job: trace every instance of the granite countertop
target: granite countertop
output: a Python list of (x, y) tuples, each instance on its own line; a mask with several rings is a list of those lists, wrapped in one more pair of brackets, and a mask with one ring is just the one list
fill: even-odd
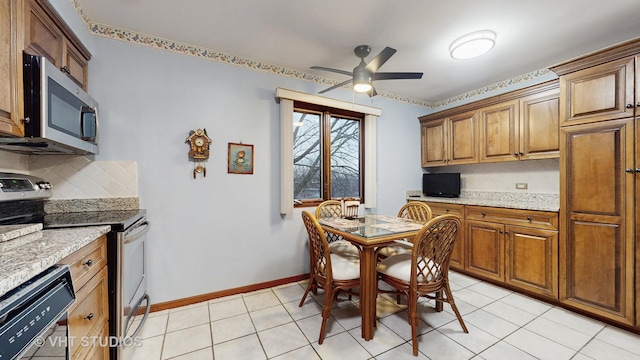
[(558, 212), (560, 208), (559, 203), (559, 194), (537, 193), (490, 192), (470, 191), (465, 191), (461, 192), (460, 197), (454, 198), (436, 197), (424, 196), (420, 190), (407, 191), (407, 195), (406, 199), (412, 201), (424, 201), (467, 205), (471, 205), (495, 207), (530, 210), (549, 211)]
[(53, 265), (72, 253), (93, 241), (111, 230), (111, 226), (91, 226), (87, 227), (42, 230), (8, 241), (0, 243), (0, 296), (1, 296)]

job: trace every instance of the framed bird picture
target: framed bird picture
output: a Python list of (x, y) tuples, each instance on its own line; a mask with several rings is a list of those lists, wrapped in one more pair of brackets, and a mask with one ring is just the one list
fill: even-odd
[(254, 160), (254, 151), (253, 153), (254, 146), (240, 143), (228, 143), (228, 173), (233, 174), (253, 174)]

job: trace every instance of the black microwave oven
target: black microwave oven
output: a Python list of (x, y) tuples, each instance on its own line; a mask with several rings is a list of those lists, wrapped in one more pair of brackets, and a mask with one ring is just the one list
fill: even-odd
[(99, 153), (98, 138), (98, 103), (75, 82), (53, 64), (43, 57), (23, 53), (24, 114), (24, 138), (0, 137), (0, 149), (21, 153), (32, 154), (71, 154), (90, 155)]

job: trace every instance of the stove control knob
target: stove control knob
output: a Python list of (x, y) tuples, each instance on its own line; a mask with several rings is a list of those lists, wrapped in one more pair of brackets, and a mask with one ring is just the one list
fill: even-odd
[(40, 189), (47, 190), (52, 188), (52, 184), (48, 182), (44, 181), (41, 181), (37, 183)]

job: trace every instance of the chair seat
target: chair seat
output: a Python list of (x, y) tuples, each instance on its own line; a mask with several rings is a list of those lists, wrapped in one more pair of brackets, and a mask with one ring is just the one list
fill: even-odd
[(414, 245), (410, 242), (405, 240), (397, 240), (394, 244), (388, 245), (379, 249), (378, 254), (384, 257), (389, 257), (395, 255), (402, 254), (411, 253)]
[(338, 254), (330, 254), (331, 260), (333, 280), (349, 280), (358, 279), (360, 276), (360, 264), (358, 256)]
[[(388, 257), (377, 264), (377, 271), (384, 274), (409, 283), (411, 278), (411, 260), (412, 254), (409, 253), (405, 254), (400, 254)], [(418, 283), (429, 282), (433, 280), (433, 276), (429, 273), (426, 277), (422, 275), (417, 277)], [(433, 263), (429, 260), (429, 267), (431, 267)]]
[(358, 248), (347, 240), (337, 240), (329, 243), (329, 249), (330, 253), (335, 254), (352, 255), (359, 256), (359, 252)]

